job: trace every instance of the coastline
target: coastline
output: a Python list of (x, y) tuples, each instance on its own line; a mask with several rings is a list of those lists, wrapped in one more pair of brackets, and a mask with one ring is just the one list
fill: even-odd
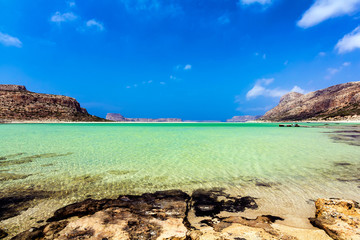
[(0, 122), (0, 124), (139, 124), (193, 124), (195, 123), (198, 124), (204, 123), (202, 124), (207, 124), (211, 123), (215, 124), (220, 123), (225, 124), (254, 123), (270, 123), (274, 124), (281, 123), (360, 123), (360, 119), (355, 119), (357, 120), (315, 120), (293, 121), (259, 121), (237, 122), (112, 122), (108, 121), (108, 122), (76, 121), (36, 121), (38, 120), (32, 121), (12, 121)]

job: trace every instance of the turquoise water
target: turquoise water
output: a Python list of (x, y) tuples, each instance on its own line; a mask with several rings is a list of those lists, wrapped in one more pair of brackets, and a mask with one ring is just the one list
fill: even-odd
[[(334, 129), (330, 126), (326, 128), (279, 128), (277, 124), (196, 123), (182, 124), (110, 124), (0, 124), (0, 192), (11, 194), (28, 190), (35, 191), (56, 191), (47, 199), (41, 199), (35, 203), (43, 205), (43, 211), (51, 212), (56, 205), (54, 199), (62, 205), (90, 197), (94, 198), (115, 197), (121, 194), (134, 194), (169, 189), (181, 189), (188, 192), (200, 188), (225, 188), (229, 193), (259, 197), (260, 211), (269, 212), (275, 208), (279, 215), (298, 215), (305, 218), (309, 213), (308, 206), (314, 204), (310, 201), (320, 197), (336, 197), (360, 200), (359, 176), (360, 162), (360, 147), (332, 139)], [(340, 125), (346, 130), (349, 125)], [(339, 129), (340, 124), (332, 126)]]

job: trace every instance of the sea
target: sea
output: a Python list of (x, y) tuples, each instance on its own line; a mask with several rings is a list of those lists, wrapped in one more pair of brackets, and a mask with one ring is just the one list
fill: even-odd
[(360, 124), (340, 123), (303, 123), (301, 127), (281, 127), (274, 123), (60, 123), (58, 124), (0, 124), (0, 202), (14, 198), (14, 206), (0, 206), (0, 223), (7, 227), (23, 229), (49, 216), (58, 208), (89, 198), (97, 199), (108, 198), (115, 198), (123, 194), (139, 194), (164, 190), (179, 189), (189, 193), (198, 189), (220, 189), (234, 196), (250, 196), (255, 198), (260, 208), (243, 214), (247, 216), (263, 214), (270, 214), (280, 216), (286, 219), (289, 226), (308, 227), (308, 218), (314, 215), (314, 201), (319, 198), (342, 198), (360, 201)]

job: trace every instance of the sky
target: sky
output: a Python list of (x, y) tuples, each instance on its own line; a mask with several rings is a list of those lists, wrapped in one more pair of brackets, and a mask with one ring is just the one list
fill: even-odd
[(0, 0), (0, 84), (23, 84), (31, 91), (72, 96), (91, 114), (103, 117), (108, 113), (120, 113), (126, 117), (174, 117), (186, 120), (225, 120), (238, 115), (261, 115), (277, 105), (281, 96), (291, 91), (306, 93), (338, 84), (353, 81), (360, 81), (360, 0), (101, 0)]

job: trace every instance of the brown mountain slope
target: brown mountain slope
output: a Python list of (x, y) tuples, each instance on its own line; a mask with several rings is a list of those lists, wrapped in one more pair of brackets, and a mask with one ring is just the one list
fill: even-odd
[(288, 121), (311, 120), (339, 120), (358, 115), (360, 118), (360, 82), (351, 82), (343, 84), (336, 85), (328, 88), (309, 93), (305, 95), (298, 93), (292, 92), (285, 95), (281, 98), (279, 105), (267, 112), (262, 118), (262, 120), (277, 121)]
[(11, 121), (102, 121), (104, 119), (88, 114), (86, 109), (80, 107), (80, 104), (73, 98), (65, 96), (47, 94), (43, 94), (27, 91), (24, 86), (14, 85), (0, 85), (0, 121), (4, 122)]

